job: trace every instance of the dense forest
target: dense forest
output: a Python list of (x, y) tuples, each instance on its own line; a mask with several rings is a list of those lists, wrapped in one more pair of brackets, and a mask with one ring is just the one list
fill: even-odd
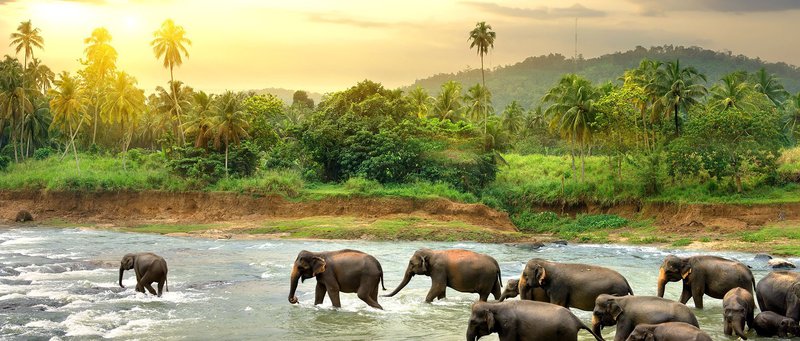
[[(410, 185), (413, 193), (434, 192), (467, 201), (479, 201), (517, 214), (529, 202), (627, 201), (654, 198), (752, 195), (769, 197), (774, 191), (796, 193), (800, 161), (795, 146), (800, 128), (799, 69), (783, 64), (766, 64), (748, 58), (694, 48), (666, 47), (636, 50), (575, 62), (556, 55), (532, 58), (518, 64), (485, 72), (472, 72), (437, 76), (418, 83), (434, 88), (390, 89), (367, 79), (345, 90), (326, 94), (317, 102), (305, 91), (295, 91), (289, 103), (271, 94), (244, 92), (205, 93), (179, 81), (179, 69), (192, 44), (185, 29), (169, 19), (153, 35), (154, 62), (165, 66), (165, 84), (147, 93), (138, 87), (135, 77), (118, 68), (110, 31), (99, 27), (87, 37), (79, 71), (54, 73), (35, 54), (46, 42), (30, 21), (22, 23), (11, 36), (17, 56), (6, 56), (0, 64), (0, 166), (3, 188), (217, 190), (298, 193), (291, 187), (306, 184), (345, 184), (363, 189)], [(469, 38), (482, 60), (496, 38), (489, 25), (478, 23)]]

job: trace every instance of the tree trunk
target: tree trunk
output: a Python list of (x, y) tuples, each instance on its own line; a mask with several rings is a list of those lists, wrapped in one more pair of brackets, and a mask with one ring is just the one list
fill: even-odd
[(676, 131), (676, 135), (680, 136), (679, 125), (679, 119), (678, 117), (679, 113), (679, 109), (678, 104), (674, 104), (674, 120)]
[(96, 104), (98, 103), (95, 103), (94, 110), (93, 123), (93, 127), (92, 144), (94, 145), (96, 142), (96, 137), (98, 122), (98, 117), (99, 109), (98, 111)]
[(176, 87), (175, 89), (174, 83), (173, 70), (173, 66), (170, 62), (170, 86), (175, 107), (178, 124), (179, 135), (181, 140), (181, 146), (185, 145), (185, 138), (184, 133), (182, 127), (181, 113), (181, 108), (177, 100)]
[(226, 149), (225, 147), (225, 166), (226, 178), (228, 175), (228, 153), (229, 145), (227, 137), (225, 140)]
[(581, 167), (581, 181), (584, 182), (585, 182), (585, 153), (583, 144), (582, 144), (580, 149)]

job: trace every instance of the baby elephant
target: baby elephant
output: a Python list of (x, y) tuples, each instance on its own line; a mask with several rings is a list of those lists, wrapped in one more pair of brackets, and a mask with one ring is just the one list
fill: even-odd
[(749, 291), (742, 288), (735, 288), (728, 291), (723, 298), (723, 311), (724, 333), (729, 336), (734, 333), (742, 339), (747, 340), (744, 330), (745, 322), (751, 330), (753, 326), (755, 302), (753, 296)]
[[(162, 257), (152, 253), (129, 253), (124, 256), (121, 261), (121, 265), (119, 271), (119, 283), (120, 287), (125, 288), (122, 282), (124, 270), (134, 269), (137, 281), (135, 291), (145, 293), (145, 288), (152, 294), (161, 297), (164, 289), (167, 283), (167, 276), (168, 270), (166, 261)], [(158, 283), (158, 292), (152, 286), (153, 281)]]
[(502, 303), (505, 299), (517, 297), (519, 294), (518, 286), (519, 282), (519, 279), (509, 279), (506, 286), (503, 291), (499, 300)]
[(488, 303), (484, 302), (478, 302), (473, 305), (466, 336), (467, 341), (475, 341), (484, 336), (497, 332), (501, 341), (517, 340), (522, 341), (530, 340), (567, 341), (577, 341), (577, 334), (580, 329), (585, 329), (597, 340), (603, 340), (573, 314), (569, 309), (549, 303), (523, 300), (518, 301)]
[(712, 341), (710, 336), (698, 328), (690, 324), (682, 322), (667, 322), (658, 324), (641, 324), (637, 325), (626, 341)]
[(770, 311), (758, 313), (754, 320), (754, 328), (759, 336), (769, 337), (776, 336), (776, 335), (782, 338), (788, 338), (790, 334), (796, 336), (800, 336), (800, 326), (797, 321), (792, 319)]

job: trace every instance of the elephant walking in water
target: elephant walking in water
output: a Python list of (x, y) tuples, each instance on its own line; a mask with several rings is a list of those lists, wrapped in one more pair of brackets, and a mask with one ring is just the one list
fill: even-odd
[(410, 260), (403, 279), (397, 288), (385, 297), (394, 296), (408, 284), (414, 275), (425, 275), (431, 277), (432, 284), (425, 301), (429, 303), (436, 298), (441, 299), (446, 297), (446, 288), (449, 287), (461, 292), (478, 293), (481, 301), (486, 301), (491, 293), (496, 300), (500, 298), (502, 289), (500, 268), (496, 260), (490, 256), (460, 249), (444, 250), (433, 250), (424, 248), (415, 252)]
[(510, 301), (506, 302), (494, 302), (490, 303), (480, 302), (473, 304), (466, 337), (466, 341), (475, 341), (483, 336), (498, 332), (500, 340), (521, 340), (576, 341), (579, 330), (583, 329), (587, 331), (597, 340), (604, 340), (577, 318), (569, 309), (548, 303), (531, 301)]
[[(122, 258), (119, 273), (119, 283), (120, 287), (125, 288), (122, 282), (124, 271), (134, 269), (136, 276), (137, 282), (135, 291), (145, 293), (145, 288), (152, 294), (161, 297), (164, 289), (167, 283), (167, 276), (168, 270), (166, 261), (162, 257), (152, 253), (129, 253)], [(153, 282), (157, 282), (158, 292), (152, 286)]]
[(759, 281), (756, 287), (756, 295), (759, 307), (762, 312), (771, 311), (776, 313), (798, 321), (800, 320), (800, 273), (789, 271), (776, 271), (770, 273)]
[(377, 301), (379, 281), (383, 287), (383, 273), (380, 263), (372, 256), (360, 251), (345, 249), (344, 250), (325, 252), (317, 252), (301, 251), (293, 264), (290, 282), (290, 291), (288, 299), (293, 305), (299, 301), (295, 295), (299, 280), (300, 282), (313, 277), (317, 280), (315, 296), (315, 305), (322, 303), (327, 292), (334, 307), (341, 307), (339, 293), (357, 293), (359, 298), (370, 306), (379, 309), (384, 309)]
[(667, 282), (683, 281), (683, 290), (679, 301), (685, 304), (692, 297), (696, 308), (703, 309), (703, 296), (708, 295), (717, 299), (723, 299), (725, 294), (732, 289), (740, 287), (752, 293), (755, 286), (753, 274), (747, 266), (737, 261), (714, 256), (696, 256), (685, 258), (669, 255), (665, 259), (660, 269), (657, 286), (658, 297), (663, 297)]

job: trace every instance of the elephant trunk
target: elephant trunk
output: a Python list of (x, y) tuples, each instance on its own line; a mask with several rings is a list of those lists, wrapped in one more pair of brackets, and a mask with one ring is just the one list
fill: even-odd
[(663, 298), (664, 297), (665, 287), (668, 281), (664, 267), (660, 268), (660, 269), (657, 286), (658, 296), (659, 297)]
[(407, 269), (407, 270), (402, 281), (395, 290), (394, 290), (390, 293), (386, 295), (383, 295), (383, 297), (391, 297), (393, 296), (403, 289), (410, 281), (414, 274), (411, 270), (412, 269)]
[(508, 295), (510, 294), (504, 292), (501, 296), (498, 301), (501, 302), (502, 302), (511, 295)]
[(298, 284), (300, 277), (300, 273), (295, 265), (293, 268), (291, 275), (290, 282), (290, 292), (288, 296), (288, 299), (291, 304), (295, 304), (298, 303), (298, 299), (295, 295)]
[(119, 285), (121, 288), (125, 288), (123, 284), (122, 283), (123, 276), (125, 269), (121, 266), (120, 265), (119, 274)]
[(475, 341), (479, 338), (477, 336), (472, 329), (468, 329), (467, 333), (466, 338), (467, 341)]
[(597, 335), (602, 337), (601, 333), (603, 326), (601, 320), (598, 316), (593, 314), (592, 319), (592, 332)]
[(738, 336), (743, 340), (747, 340), (747, 338), (743, 330), (744, 324), (744, 320), (743, 318), (740, 320), (736, 321), (732, 321), (732, 326), (735, 333)]

